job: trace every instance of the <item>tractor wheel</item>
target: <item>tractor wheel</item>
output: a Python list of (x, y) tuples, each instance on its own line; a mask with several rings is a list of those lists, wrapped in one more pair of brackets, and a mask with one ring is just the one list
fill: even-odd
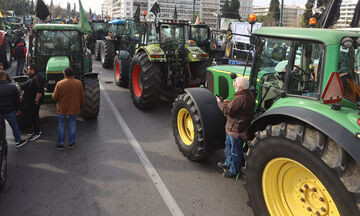
[(191, 160), (200, 160), (205, 158), (209, 155), (205, 145), (204, 138), (204, 130), (200, 120), (200, 116), (192, 99), (188, 93), (185, 93), (176, 98), (171, 111), (172, 117), (172, 122), (173, 134), (175, 138), (176, 143), (179, 149), (187, 159)]
[(129, 74), (129, 79), (130, 89), (131, 95), (133, 102), (138, 108), (143, 109), (151, 108), (159, 98), (160, 91), (161, 85), (161, 75), (162, 77), (161, 69), (161, 65), (157, 63), (150, 62), (146, 54), (147, 53), (137, 53), (132, 59), (131, 68)]
[(196, 75), (196, 79), (197, 77), (200, 81), (200, 85), (204, 84), (206, 81), (206, 72), (208, 67), (211, 66), (211, 62), (207, 61), (204, 61), (200, 62), (190, 63), (190, 67), (194, 75), (195, 73)]
[(225, 46), (225, 54), (224, 52), (225, 58), (231, 58), (232, 56), (231, 57), (232, 53), (232, 48), (233, 50), (231, 42), (227, 42)]
[(7, 156), (5, 151), (3, 151), (4, 153), (5, 154), (1, 155), (0, 160), (0, 192), (4, 190), (7, 174)]
[(299, 125), (282, 123), (277, 125), (270, 125), (264, 130), (256, 133), (256, 138), (251, 142), (249, 150), (245, 155), (246, 161), (245, 174), (246, 186), (250, 200), (251, 205), (255, 216), (272, 215), (291, 215), (295, 216), (312, 215), (360, 215), (356, 198), (359, 194), (360, 177), (360, 165), (345, 152), (340, 146), (320, 132), (316, 130)]
[(11, 42), (9, 38), (10, 37), (5, 36), (2, 47), (1, 45), (0, 48), (0, 63), (2, 63), (5, 69), (9, 68), (11, 67), (12, 59), (12, 47)]
[(100, 104), (100, 91), (99, 82), (98, 78), (84, 78), (83, 83), (85, 98), (84, 104), (82, 110), (82, 114), (84, 118), (92, 119), (97, 118), (99, 112)]
[(116, 53), (115, 51), (114, 44), (110, 41), (105, 39), (101, 45), (101, 51), (100, 55), (101, 57), (101, 61), (103, 68), (110, 69), (113, 67), (114, 63), (114, 58)]
[(130, 60), (126, 59), (120, 59), (117, 57), (115, 57), (114, 64), (115, 72), (114, 76), (116, 84), (119, 86), (124, 87), (128, 87), (129, 81), (129, 74)]
[(95, 42), (94, 54), (95, 52), (95, 59), (96, 61), (100, 61), (101, 59), (101, 47), (102, 41), (98, 40)]

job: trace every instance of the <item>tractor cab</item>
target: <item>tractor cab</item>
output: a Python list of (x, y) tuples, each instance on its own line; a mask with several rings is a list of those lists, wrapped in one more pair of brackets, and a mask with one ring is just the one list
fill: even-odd
[[(76, 79), (81, 79), (83, 74), (87, 72), (91, 72), (91, 59), (84, 42), (84, 34), (78, 30), (75, 25), (61, 24), (39, 24), (35, 26), (29, 40), (29, 62), (37, 64), (37, 70), (46, 81), (45, 90), (50, 94), (54, 89), (57, 82), (63, 78), (63, 70), (66, 68), (71, 66), (74, 70), (74, 75)], [(51, 100), (49, 95), (49, 100)]]
[(211, 39), (211, 32), (210, 27), (204, 24), (195, 24), (189, 26), (189, 40), (192, 40), (197, 43), (195, 44), (206, 52), (209, 52), (210, 45)]

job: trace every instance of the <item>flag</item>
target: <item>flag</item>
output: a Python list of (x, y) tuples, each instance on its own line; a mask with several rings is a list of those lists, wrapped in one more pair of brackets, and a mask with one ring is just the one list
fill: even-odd
[(160, 11), (160, 8), (158, 4), (156, 3), (158, 2), (155, 2), (150, 11), (151, 12), (152, 12), (156, 17), (158, 13), (159, 15)]
[(38, 0), (37, 2), (36, 9), (35, 13), (38, 18), (43, 21), (50, 15), (50, 13), (47, 7), (43, 1), (42, 0)]
[(177, 19), (178, 15), (177, 14), (176, 4), (175, 6), (174, 15), (173, 19)]
[(81, 0), (79, 0), (79, 8), (80, 16), (80, 20), (77, 25), (79, 30), (79, 31), (84, 32), (91, 32), (91, 28), (88, 21), (87, 21), (85, 13), (82, 5)]
[(140, 21), (140, 5), (138, 5), (135, 13), (134, 14), (134, 18), (136, 21)]
[(320, 27), (323, 28), (327, 28), (332, 25), (334, 24), (334, 20), (337, 12), (337, 9), (340, 7), (342, 0), (331, 0), (327, 6), (325, 10), (321, 15), (319, 22), (320, 22)]
[(358, 25), (359, 20), (360, 16), (360, 1), (358, 1), (358, 2), (355, 9), (352, 21), (350, 25), (350, 27), (357, 27)]

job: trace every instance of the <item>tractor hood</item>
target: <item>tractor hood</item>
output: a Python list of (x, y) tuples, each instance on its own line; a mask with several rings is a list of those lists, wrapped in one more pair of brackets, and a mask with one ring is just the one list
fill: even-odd
[(187, 45), (186, 47), (188, 51), (188, 56), (189, 62), (203, 61), (208, 59), (209, 57), (207, 53), (205, 52), (200, 48), (196, 46), (191, 46)]
[(46, 70), (47, 74), (49, 72), (58, 72), (62, 73), (64, 69), (70, 66), (70, 62), (68, 57), (66, 56), (55, 56), (57, 57), (52, 57), (48, 60)]

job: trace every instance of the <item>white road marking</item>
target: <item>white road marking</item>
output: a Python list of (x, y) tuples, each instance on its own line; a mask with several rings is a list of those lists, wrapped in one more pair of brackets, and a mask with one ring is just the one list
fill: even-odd
[(165, 203), (173, 216), (182, 216), (184, 215), (182, 211), (178, 205), (168, 189), (165, 184), (160, 177), (158, 173), (148, 158), (137, 140), (131, 131), (123, 118), (111, 100), (108, 94), (101, 83), (100, 81), (100, 88), (105, 99), (109, 105), (117, 121), (121, 127), (130, 143), (143, 165), (153, 183), (160, 194)]

